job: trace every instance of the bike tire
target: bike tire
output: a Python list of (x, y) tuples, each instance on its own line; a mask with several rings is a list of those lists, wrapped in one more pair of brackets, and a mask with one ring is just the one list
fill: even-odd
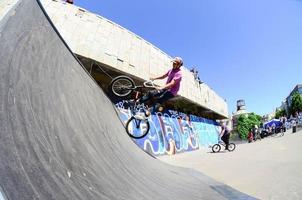
[(280, 137), (284, 136), (284, 132), (282, 131), (282, 132), (277, 133), (276, 132), (275, 137)]
[(126, 123), (126, 131), (129, 136), (136, 139), (140, 139), (146, 136), (149, 131), (150, 127), (149, 121), (148, 120), (144, 120), (136, 119), (136, 118), (132, 116)]
[(115, 78), (111, 81), (110, 86), (111, 87), (109, 87), (112, 93), (113, 94), (118, 97), (125, 97), (129, 95), (132, 91), (135, 86), (134, 82), (130, 77), (126, 76), (119, 76)]
[(234, 143), (229, 143), (228, 148), (229, 151), (234, 151), (236, 147), (236, 144)]
[(212, 146), (212, 151), (215, 153), (219, 152), (221, 150), (221, 146), (218, 144), (216, 144)]

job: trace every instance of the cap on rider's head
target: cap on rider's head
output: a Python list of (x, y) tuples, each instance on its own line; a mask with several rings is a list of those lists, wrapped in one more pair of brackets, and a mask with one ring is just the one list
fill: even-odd
[(181, 57), (176, 57), (172, 60), (173, 64), (175, 61), (175, 63), (179, 63), (181, 67), (183, 65), (183, 61)]

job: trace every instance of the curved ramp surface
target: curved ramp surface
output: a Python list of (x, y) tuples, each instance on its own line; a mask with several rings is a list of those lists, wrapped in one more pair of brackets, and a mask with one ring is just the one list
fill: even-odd
[(191, 199), (220, 199), (254, 199), (195, 171), (183, 168), (174, 167), (163, 163), (149, 156), (135, 145), (127, 135), (111, 102), (86, 72), (52, 25), (39, 2), (32, 0), (22, 0), (7, 14), (5, 22), (0, 23), (0, 161), (0, 197), (9, 200), (32, 199), (73, 199), (129, 199), (133, 200), (142, 199)]

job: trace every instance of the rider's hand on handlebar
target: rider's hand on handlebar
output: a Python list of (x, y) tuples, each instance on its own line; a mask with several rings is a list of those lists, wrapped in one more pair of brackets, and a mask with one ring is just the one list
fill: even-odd
[(150, 80), (153, 81), (156, 79), (152, 77), (151, 78), (150, 76)]
[(163, 87), (156, 87), (156, 89), (159, 93), (162, 89), (163, 91)]

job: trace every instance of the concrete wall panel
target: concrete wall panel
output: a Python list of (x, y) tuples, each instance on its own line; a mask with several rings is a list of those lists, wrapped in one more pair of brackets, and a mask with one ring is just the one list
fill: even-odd
[[(128, 30), (98, 15), (93, 14), (83, 9), (77, 7), (73, 5), (58, 1), (48, 0), (42, 0), (46, 10), (61, 34), (74, 52), (85, 57), (90, 58), (104, 64), (146, 80), (150, 77), (158, 76), (167, 72), (171, 67), (171, 57), (159, 49)], [(194, 78), (192, 73), (185, 67), (182, 67), (183, 77), (182, 85), (179, 94), (188, 99), (225, 117), (228, 117), (227, 105), (225, 101), (214, 91), (206, 84), (198, 84)], [(159, 84), (164, 84), (164, 80), (156, 82)], [(0, 13), (5, 12), (1, 8)]]

